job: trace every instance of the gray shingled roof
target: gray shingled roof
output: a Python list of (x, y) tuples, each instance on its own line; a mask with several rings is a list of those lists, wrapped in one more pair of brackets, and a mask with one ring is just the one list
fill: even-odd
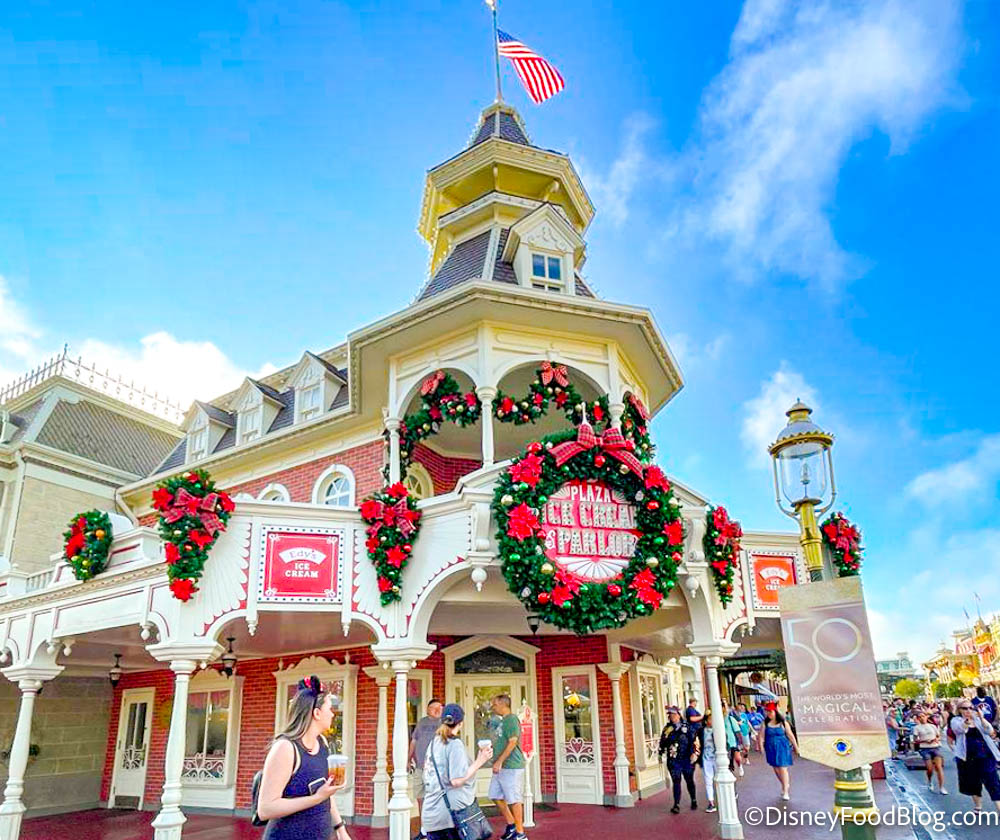
[(74, 403), (60, 400), (44, 423), (35, 441), (41, 444), (138, 475), (146, 475), (161, 462), (176, 444), (176, 437), (84, 400)]
[[(347, 385), (345, 385), (339, 389), (337, 394), (332, 402), (330, 406), (330, 410), (338, 409), (349, 404), (349, 390)], [(346, 382), (346, 369), (344, 369), (343, 374)]]
[(582, 278), (577, 273), (575, 276), (575, 293), (578, 295), (592, 298), (596, 298), (596, 296)]
[(487, 251), (492, 231), (487, 230), (456, 245), (417, 299), (422, 300), (468, 281), (482, 276)]
[(234, 429), (236, 423), (236, 418), (235, 414), (227, 412), (209, 403), (196, 400), (195, 404), (205, 411), (208, 416), (213, 420)]
[(154, 474), (172, 470), (180, 467), (185, 463), (186, 457), (186, 450), (187, 438), (182, 438), (177, 445), (164, 461), (154, 470)]
[[(489, 113), (468, 147), (470, 148), (488, 139), (492, 136), (497, 136), (501, 139), (527, 146), (532, 145), (521, 127), (512, 115), (504, 111)], [(499, 115), (499, 126), (496, 120)]]
[(10, 419), (16, 429), (10, 442), (15, 442), (21, 438), (36, 416), (44, 403), (44, 399), (39, 399), (17, 413), (11, 413)]
[(293, 424), (294, 420), (294, 389), (289, 389), (277, 397), (282, 402), (282, 408), (279, 410), (267, 431), (270, 433)]
[(497, 250), (494, 268), (493, 279), (498, 282), (506, 283), (515, 285), (519, 284), (512, 264), (508, 262), (504, 262), (501, 258), (509, 236), (510, 228), (502, 230), (498, 239)]

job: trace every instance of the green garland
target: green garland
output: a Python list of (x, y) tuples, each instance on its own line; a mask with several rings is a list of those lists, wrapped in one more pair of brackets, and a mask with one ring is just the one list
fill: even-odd
[[(439, 431), (444, 422), (452, 422), (463, 428), (475, 424), (482, 414), (482, 405), (474, 390), (463, 394), (456, 380), (447, 372), (439, 370), (423, 381), (421, 388), (421, 406), (417, 411), (406, 415), (399, 426), (400, 448), (400, 475), (405, 478), (416, 445)], [(382, 472), (388, 484), (388, 464)]]
[(187, 602), (198, 589), (196, 583), (202, 576), (209, 551), (226, 527), (235, 505), (227, 494), (217, 490), (207, 471), (198, 469), (162, 480), (153, 492), (153, 508), (159, 511), (159, 530), (163, 541), (170, 589), (176, 599)]
[(733, 597), (733, 581), (739, 561), (740, 543), (742, 532), (740, 525), (737, 521), (731, 520), (725, 508), (721, 506), (709, 506), (706, 517), (706, 527), (703, 543), (705, 557), (711, 568), (717, 592), (723, 605), (729, 604)]
[(648, 426), (650, 418), (648, 411), (642, 401), (630, 392), (627, 396), (621, 423), (623, 435), (634, 443), (638, 457), (645, 463), (651, 463), (655, 456), (655, 447), (652, 441)]
[(81, 581), (89, 580), (104, 570), (107, 565), (113, 534), (110, 518), (105, 511), (91, 510), (76, 515), (70, 522), (68, 530), (64, 532), (64, 555), (76, 578)]
[(413, 545), (419, 534), (421, 513), (417, 510), (416, 503), (402, 483), (397, 483), (375, 493), (363, 501), (360, 507), (360, 516), (369, 526), (366, 531), (368, 538), (365, 544), (368, 555), (376, 569), (381, 603), (385, 606), (401, 599), (402, 574), (411, 556)]
[[(580, 452), (558, 467), (550, 450), (559, 444), (577, 439), (577, 431), (567, 430), (530, 444), (497, 481), (492, 507), (497, 527), (498, 552), (508, 587), (525, 606), (549, 624), (581, 634), (623, 626), (634, 617), (651, 614), (675, 585), (677, 568), (683, 557), (683, 527), (678, 503), (665, 476), (656, 465), (645, 466), (641, 477), (597, 446)], [(571, 480), (599, 482), (621, 493), (627, 501), (635, 504), (639, 538), (631, 561), (617, 578), (604, 582), (586, 582), (556, 566), (546, 558), (541, 526), (542, 509), (550, 496)]]
[(863, 558), (862, 537), (860, 529), (851, 523), (841, 511), (832, 514), (822, 523), (821, 530), (823, 542), (829, 550), (839, 577), (855, 576), (859, 574)]

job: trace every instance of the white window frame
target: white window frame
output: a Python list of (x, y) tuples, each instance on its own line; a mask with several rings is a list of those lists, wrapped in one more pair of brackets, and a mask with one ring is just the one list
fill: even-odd
[[(301, 421), (306, 421), (317, 417), (323, 413), (323, 394), (324, 390), (322, 378), (297, 389), (295, 400), (297, 404), (301, 398), (302, 404), (298, 409), (298, 419)], [(307, 394), (315, 396), (315, 405), (305, 407), (305, 398)]]
[(336, 795), (336, 802), (342, 815), (354, 816), (354, 776), (356, 765), (356, 752), (357, 680), (358, 666), (350, 663), (341, 664), (319, 656), (310, 656), (287, 668), (272, 673), (276, 683), (274, 736), (282, 730), (286, 719), (288, 687), (309, 676), (315, 674), (323, 684), (336, 680), (342, 680), (344, 686), (343, 705), (343, 750), (348, 759), (346, 789)]
[[(530, 251), (528, 284), (535, 289), (558, 293), (565, 291), (566, 285), (564, 259), (561, 255), (532, 247)], [(536, 256), (541, 257), (545, 262), (545, 275), (536, 275), (534, 271), (534, 261)], [(553, 279), (550, 275), (551, 264), (554, 260), (559, 267), (559, 279)]]
[(325, 495), (327, 487), (338, 473), (348, 480), (349, 488), (349, 496), (347, 508), (354, 507), (356, 503), (356, 483), (353, 471), (344, 465), (334, 464), (322, 473), (314, 485), (312, 496), (312, 503), (326, 506)]
[[(411, 492), (411, 496), (418, 500), (430, 498), (435, 495), (435, 490), (433, 480), (426, 468), (421, 464), (417, 462), (411, 462), (407, 469), (407, 474), (404, 479), (404, 483)], [(414, 496), (414, 491), (418, 492)]]
[[(224, 789), (234, 789), (238, 757), (243, 677), (238, 675), (228, 678), (214, 669), (205, 669), (197, 673), (189, 682), (189, 697), (198, 694), (224, 691), (229, 692), (229, 712), (226, 742), (225, 765), (222, 778), (218, 780), (195, 779), (184, 776), (184, 767), (192, 760), (196, 759), (196, 754), (189, 754), (185, 743), (181, 780), (183, 788)], [(185, 804), (197, 804), (186, 797)]]
[[(262, 436), (263, 416), (263, 402), (258, 403), (239, 410), (238, 419), (239, 430), (238, 434), (239, 442), (244, 443), (258, 438)], [(247, 421), (253, 417), (257, 418), (255, 427), (248, 428)]]
[[(266, 501), (287, 503), (291, 501), (290, 494), (286, 487), (279, 483), (270, 483), (261, 491), (258, 497), (258, 501)], [(275, 498), (268, 499), (267, 497), (274, 494)]]
[[(633, 706), (633, 720), (636, 768), (640, 771), (654, 769), (659, 773), (658, 750), (648, 751), (642, 717), (643, 711), (640, 686), (643, 677), (651, 678), (654, 684), (655, 702), (659, 716), (657, 730), (653, 735), (657, 740), (664, 725), (665, 715), (665, 704), (663, 688), (664, 668), (654, 662), (639, 660), (630, 671), (630, 690)], [(644, 787), (640, 782), (640, 788)]]
[[(428, 669), (413, 669), (408, 672), (408, 686), (412, 683), (420, 685), (420, 702), (418, 708), (417, 723), (426, 713), (426, 708), (429, 701), (433, 695), (433, 672)], [(409, 735), (412, 737), (412, 730)]]
[[(189, 429), (187, 443), (187, 456), (185, 460), (190, 461), (200, 460), (206, 457), (208, 453), (209, 425), (207, 418), (202, 414), (200, 419)], [(195, 438), (200, 435), (201, 436), (202, 444), (200, 448), (195, 448)]]

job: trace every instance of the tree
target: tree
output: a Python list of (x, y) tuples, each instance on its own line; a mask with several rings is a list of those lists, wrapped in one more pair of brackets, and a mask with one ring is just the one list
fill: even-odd
[(964, 690), (965, 685), (961, 679), (954, 679), (945, 686), (945, 692), (944, 696), (950, 698), (958, 698), (964, 696)]
[(946, 684), (936, 680), (930, 684), (934, 699), (945, 698)]
[(894, 693), (900, 697), (908, 700), (917, 698), (923, 694), (923, 686), (917, 681), (913, 679), (905, 678), (900, 680), (895, 684)]

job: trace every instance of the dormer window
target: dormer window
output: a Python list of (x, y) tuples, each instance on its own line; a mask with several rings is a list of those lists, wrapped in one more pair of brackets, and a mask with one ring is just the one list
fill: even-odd
[(239, 418), (241, 429), (241, 442), (250, 441), (260, 436), (261, 430), (261, 425), (262, 405), (249, 409), (241, 413)]
[(531, 284), (533, 288), (556, 292), (562, 291), (563, 286), (561, 276), (561, 261), (559, 257), (546, 255), (538, 253), (532, 253), (532, 269)]
[(322, 385), (318, 382), (307, 387), (302, 388), (296, 396), (301, 399), (300, 416), (301, 421), (311, 419), (319, 414), (321, 410), (321, 395)]
[(199, 460), (205, 457), (207, 453), (207, 443), (208, 433), (207, 424), (199, 428), (192, 429), (189, 435), (189, 443), (188, 460)]

